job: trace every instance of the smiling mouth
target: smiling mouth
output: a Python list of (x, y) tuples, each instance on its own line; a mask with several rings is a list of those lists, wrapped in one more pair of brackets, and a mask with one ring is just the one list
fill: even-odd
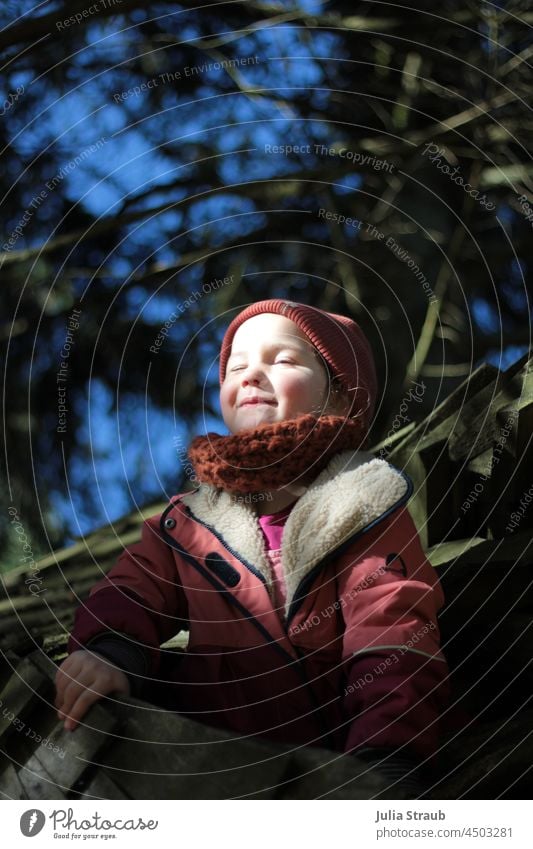
[(258, 398), (251, 398), (244, 401), (239, 404), (239, 407), (249, 406), (266, 405), (272, 406), (277, 405), (275, 401)]

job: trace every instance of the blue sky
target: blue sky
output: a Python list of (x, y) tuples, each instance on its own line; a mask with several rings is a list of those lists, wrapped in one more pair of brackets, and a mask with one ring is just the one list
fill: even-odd
[[(112, 19), (103, 24), (95, 19), (86, 30), (91, 45), (76, 58), (82, 84), (74, 80), (63, 96), (57, 98), (55, 86), (44, 86), (33, 122), (19, 125), (16, 110), (12, 110), (13, 144), (24, 160), (50, 147), (60, 168), (69, 168), (62, 181), (62, 192), (95, 216), (111, 216), (125, 201), (157, 184), (162, 190), (147, 202), (152, 206), (166, 201), (165, 185), (202, 174), (195, 162), (202, 159), (207, 141), (219, 150), (216, 166), (221, 185), (288, 175), (299, 168), (289, 157), (259, 155), (265, 146), (342, 141), (342, 130), (314, 120), (302, 121), (291, 107), (291, 98), (309, 87), (305, 96), (320, 101), (327, 97), (319, 56), (344, 56), (335, 34), (314, 31), (311, 39), (303, 39), (298, 28), (289, 24), (238, 38), (238, 56), (261, 56), (259, 63), (243, 65), (238, 71), (249, 85), (269, 87), (262, 96), (252, 96), (229, 89), (222, 97), (216, 84), (222, 71), (204, 71), (196, 102), (161, 84), (162, 112), (144, 119), (144, 94), (131, 93), (121, 104), (113, 97), (133, 84), (125, 65), (129, 57), (128, 33), (115, 31)], [(93, 379), (85, 396), (71, 399), (83, 413), (84, 424), (79, 435), (80, 452), (71, 464), (64, 492), (54, 496), (54, 507), (66, 518), (73, 537), (121, 516), (146, 502), (146, 493), (159, 501), (175, 493), (179, 469), (174, 440), (185, 436), (178, 412), (163, 412), (140, 398), (120, 395), (118, 415), (113, 413), (113, 393), (99, 381)], [(106, 261), (106, 270), (120, 281), (134, 272), (127, 256), (142, 256), (144, 261), (173, 262), (180, 249), (180, 233), (185, 225), (195, 229), (197, 244), (204, 244), (206, 236), (213, 247), (253, 229), (260, 217), (252, 200), (228, 191), (199, 199), (188, 207), (186, 220), (180, 207), (130, 226), (126, 244)], [(121, 306), (133, 323), (141, 314), (155, 325), (165, 321), (181, 293), (173, 283), (147, 302), (143, 287), (131, 287)], [(494, 332), (500, 325), (492, 304), (476, 299), (471, 312), (481, 331)], [(495, 350), (488, 359), (503, 369), (525, 350), (515, 345), (503, 352)], [(88, 486), (98, 493), (96, 514), (86, 515), (77, 494)], [(104, 54), (108, 70), (97, 78), (84, 78), (83, 71), (93, 57)], [(181, 70), (170, 65), (164, 49), (151, 57), (154, 79), (162, 73)], [(339, 195), (357, 191), (359, 180), (356, 165), (336, 191)], [(202, 283), (201, 267), (191, 268), (181, 284), (186, 290)], [(204, 369), (210, 398), (214, 402), (216, 377), (207, 360)], [(9, 87), (22, 83), (29, 89), (40, 84), (26, 75), (12, 74)], [(220, 419), (199, 420), (198, 430), (223, 430)], [(178, 351), (182, 342), (178, 322), (168, 338)], [(187, 187), (171, 189), (174, 201), (187, 196)], [(313, 11), (324, 4), (307, 0), (299, 4)], [(182, 27), (181, 38), (194, 39), (195, 31)], [(320, 161), (312, 152), (304, 157), (310, 166)], [(102, 138), (106, 141), (91, 155), (85, 153)], [(42, 351), (42, 357), (57, 358), (57, 352)], [(509, 287), (520, 296), (511, 274)], [(24, 243), (32, 245), (30, 227)], [(71, 168), (72, 161), (81, 156), (83, 161)], [(165, 153), (165, 144), (179, 153)], [(41, 231), (32, 241), (42, 243)], [(211, 356), (212, 347), (206, 346), (206, 356)], [(58, 222), (50, 221), (50, 234)], [(209, 61), (199, 52), (199, 61)]]

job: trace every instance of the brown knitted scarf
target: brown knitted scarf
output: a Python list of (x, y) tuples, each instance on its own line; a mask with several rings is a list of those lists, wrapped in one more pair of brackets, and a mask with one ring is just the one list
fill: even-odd
[(331, 415), (318, 417), (308, 414), (295, 419), (263, 425), (227, 436), (212, 433), (194, 438), (189, 448), (188, 454), (199, 480), (230, 492), (238, 493), (271, 490), (285, 486), (304, 476), (314, 478), (324, 468), (331, 457), (342, 450), (359, 448), (364, 438), (364, 423), (361, 418), (349, 418)]

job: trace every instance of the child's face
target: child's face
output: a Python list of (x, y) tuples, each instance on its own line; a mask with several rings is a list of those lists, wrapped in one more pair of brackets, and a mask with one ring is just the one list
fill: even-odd
[(249, 318), (236, 331), (226, 369), (226, 376), (220, 392), (221, 409), (225, 424), (232, 433), (263, 424), (283, 421), (309, 413), (322, 414), (328, 398), (329, 377), (317, 351), (296, 324), (284, 317), (275, 314), (265, 313)]

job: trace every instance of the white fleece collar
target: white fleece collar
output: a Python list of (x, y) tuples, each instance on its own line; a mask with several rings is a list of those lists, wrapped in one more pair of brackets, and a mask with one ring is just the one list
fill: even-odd
[[(287, 519), (282, 539), (281, 556), (287, 591), (287, 610), (302, 579), (329, 553), (353, 535), (381, 517), (406, 495), (408, 485), (404, 476), (385, 461), (374, 458), (369, 453), (345, 451), (334, 456), (295, 504)], [(269, 592), (273, 590), (270, 564), (265, 551), (264, 538), (253, 506), (244, 502), (237, 502), (232, 494), (208, 485), (203, 485), (197, 490), (182, 497), (194, 518), (216, 531), (226, 546), (240, 559), (251, 565), (264, 576)]]

